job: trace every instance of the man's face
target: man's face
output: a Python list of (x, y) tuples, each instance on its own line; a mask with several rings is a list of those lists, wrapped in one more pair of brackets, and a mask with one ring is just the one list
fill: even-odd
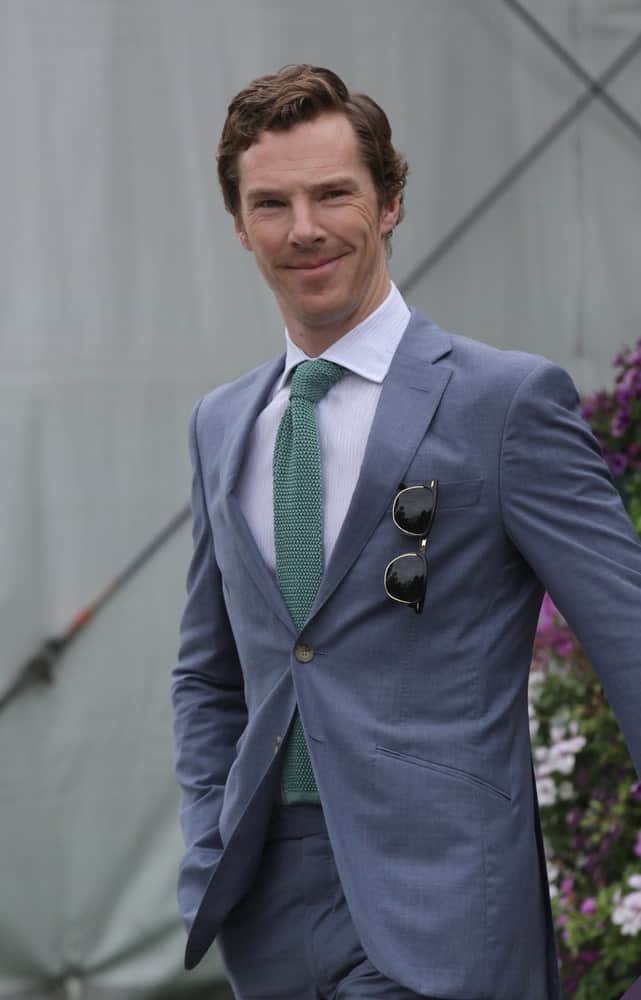
[(318, 355), (381, 304), (390, 289), (383, 236), (391, 231), (398, 217), (399, 197), (381, 208), (370, 172), (361, 160), (356, 137), (348, 118), (339, 113), (328, 113), (284, 131), (263, 131), (257, 142), (238, 156), (240, 211), (234, 223), (243, 247), (255, 253), (257, 264), (276, 297), (292, 340), (312, 356)]

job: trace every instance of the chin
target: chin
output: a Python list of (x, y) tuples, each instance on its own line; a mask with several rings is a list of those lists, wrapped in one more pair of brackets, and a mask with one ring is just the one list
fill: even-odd
[(329, 321), (333, 317), (340, 318), (350, 315), (357, 307), (357, 302), (350, 297), (328, 290), (320, 291), (308, 293), (292, 303), (293, 308), (301, 317), (306, 316), (310, 319), (327, 317)]
[(299, 317), (300, 322), (311, 328), (317, 328), (321, 329), (329, 326), (343, 324), (355, 311), (355, 307), (346, 304), (340, 305), (338, 304), (333, 307), (328, 305), (324, 308), (301, 310)]

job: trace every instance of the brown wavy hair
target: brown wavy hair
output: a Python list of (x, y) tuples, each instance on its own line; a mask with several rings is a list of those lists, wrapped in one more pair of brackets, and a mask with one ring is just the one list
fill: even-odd
[(277, 72), (257, 78), (237, 94), (230, 103), (218, 148), (217, 162), (218, 176), (226, 209), (236, 218), (240, 211), (238, 155), (256, 142), (263, 131), (285, 131), (302, 122), (311, 121), (323, 113), (336, 112), (344, 114), (352, 124), (363, 162), (370, 172), (381, 206), (385, 205), (396, 196), (400, 196), (399, 223), (404, 215), (403, 195), (408, 169), (407, 161), (392, 145), (390, 124), (384, 111), (374, 100), (364, 94), (350, 92), (338, 75), (328, 69), (305, 64), (286, 65)]

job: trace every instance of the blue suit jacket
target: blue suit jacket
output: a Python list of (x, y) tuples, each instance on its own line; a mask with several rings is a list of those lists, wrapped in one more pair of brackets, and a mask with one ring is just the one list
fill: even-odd
[[(544, 587), (573, 626), (604, 683), (636, 765), (641, 772), (640, 710), (641, 706), (641, 549), (590, 432), (578, 414), (576, 390), (566, 373), (541, 358), (493, 348), (450, 335), (414, 311), (382, 388), (358, 483), (308, 621), (299, 635), (241, 513), (236, 489), (249, 431), (283, 365), (282, 357), (211, 393), (195, 408), (191, 423), (194, 550), (173, 685), (178, 778), (183, 790), (182, 819), (186, 850), (179, 877), (179, 901), (189, 930), (186, 967), (197, 964), (229, 911), (250, 886), (258, 866), (280, 761), (280, 748), (298, 702), (344, 893), (366, 953), (383, 974), (417, 992), (455, 1000), (554, 1000), (559, 997), (554, 940), (530, 752), (527, 688), (533, 638)], [(420, 483), (439, 480), (439, 506), (428, 546), (429, 582), (423, 615), (386, 598), (382, 578), (388, 560), (414, 546), (392, 523), (391, 504), (400, 482)], [(314, 660), (299, 664), (293, 653), (298, 640), (314, 647)]]

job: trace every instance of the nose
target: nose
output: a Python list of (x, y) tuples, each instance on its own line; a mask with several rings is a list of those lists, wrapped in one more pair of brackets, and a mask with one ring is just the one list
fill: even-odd
[(291, 208), (291, 223), (289, 237), (290, 243), (295, 246), (302, 247), (310, 246), (323, 241), (326, 236), (320, 224), (313, 204), (308, 198), (293, 201)]

